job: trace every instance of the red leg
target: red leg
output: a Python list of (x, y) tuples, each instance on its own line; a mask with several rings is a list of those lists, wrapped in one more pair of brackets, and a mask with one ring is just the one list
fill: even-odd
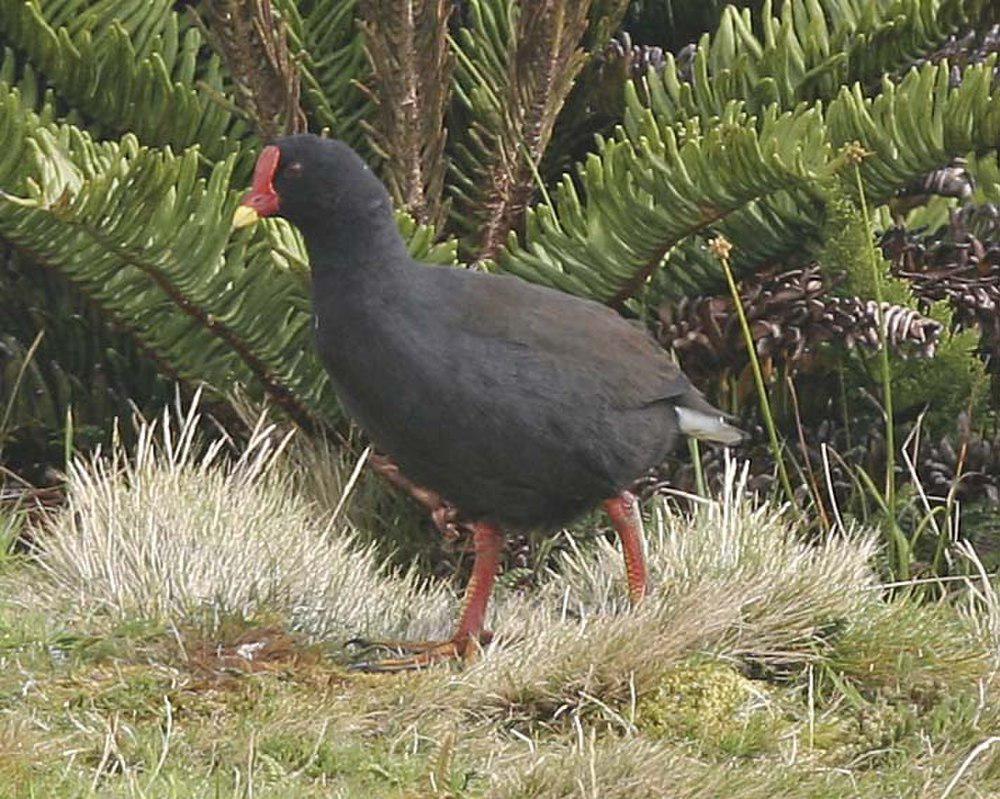
[(466, 588), (462, 612), (457, 630), (454, 637), (454, 641), (467, 641), (472, 637), (478, 637), (482, 631), (488, 604), (499, 565), (504, 543), (503, 536), (498, 527), (485, 523), (471, 524), (473, 530), (475, 554), (472, 572)]
[(397, 671), (418, 668), (440, 661), (459, 658), (467, 661), (475, 656), (479, 643), (489, 638), (483, 629), (488, 604), (499, 565), (505, 539), (498, 527), (484, 523), (469, 524), (474, 534), (475, 557), (472, 572), (465, 592), (462, 611), (456, 632), (450, 640), (407, 643), (355, 641), (370, 646), (399, 649), (417, 654), (406, 657), (380, 660), (356, 664), (355, 669), (370, 671)]
[(647, 589), (647, 573), (643, 548), (643, 526), (638, 499), (628, 491), (623, 491), (618, 497), (605, 501), (604, 506), (621, 541), (626, 570), (630, 598), (634, 606), (642, 599)]

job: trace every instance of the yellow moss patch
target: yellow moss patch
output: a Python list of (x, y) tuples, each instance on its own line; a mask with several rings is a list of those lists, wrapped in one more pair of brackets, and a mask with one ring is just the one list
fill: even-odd
[(725, 749), (728, 741), (734, 743), (752, 728), (756, 734), (772, 723), (764, 714), (751, 708), (763, 691), (733, 667), (717, 660), (682, 664), (666, 673), (654, 691), (640, 701), (637, 708), (638, 724), (643, 731), (660, 738), (673, 739), (694, 738), (713, 741)]

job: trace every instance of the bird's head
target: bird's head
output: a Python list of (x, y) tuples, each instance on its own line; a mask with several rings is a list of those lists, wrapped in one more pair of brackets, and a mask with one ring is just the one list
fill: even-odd
[(309, 134), (301, 134), (282, 138), (263, 149), (257, 161), (251, 188), (236, 211), (233, 222), (235, 227), (243, 227), (267, 216), (280, 216), (300, 228), (306, 236), (334, 234), (338, 231), (349, 232), (379, 219), (392, 218), (392, 202), (385, 187), (364, 161), (346, 143)]

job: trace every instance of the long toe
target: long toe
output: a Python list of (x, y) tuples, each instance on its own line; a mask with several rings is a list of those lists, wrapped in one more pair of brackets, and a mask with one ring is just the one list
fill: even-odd
[(442, 641), (444, 642), (419, 642), (392, 647), (400, 651), (413, 653), (408, 656), (364, 661), (351, 665), (350, 670), (374, 673), (395, 672), (417, 670), (439, 663), (464, 659), (465, 651), (475, 647), (469, 647), (468, 642)]
[(469, 663), (476, 659), (481, 652), (484, 645), (492, 639), (492, 633), (483, 632), (476, 638), (454, 639), (443, 641), (401, 642), (382, 641), (378, 642), (366, 642), (368, 650), (381, 649), (403, 653), (408, 653), (408, 656), (368, 660), (352, 664), (349, 668), (354, 671), (375, 672), (390, 672), (414, 670), (449, 661), (459, 661)]
[(406, 641), (390, 639), (371, 640), (359, 637), (347, 641), (346, 645), (355, 649), (360, 653), (381, 650), (402, 654), (407, 653), (414, 654), (427, 652), (450, 643), (450, 641), (433, 640), (429, 641)]

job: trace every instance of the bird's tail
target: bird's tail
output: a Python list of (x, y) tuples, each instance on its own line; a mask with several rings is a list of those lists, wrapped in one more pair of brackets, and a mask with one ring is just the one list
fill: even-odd
[(721, 443), (730, 446), (738, 445), (749, 437), (745, 432), (730, 424), (726, 420), (718, 411), (711, 413), (689, 407), (675, 406), (679, 428), (685, 435), (699, 439)]

